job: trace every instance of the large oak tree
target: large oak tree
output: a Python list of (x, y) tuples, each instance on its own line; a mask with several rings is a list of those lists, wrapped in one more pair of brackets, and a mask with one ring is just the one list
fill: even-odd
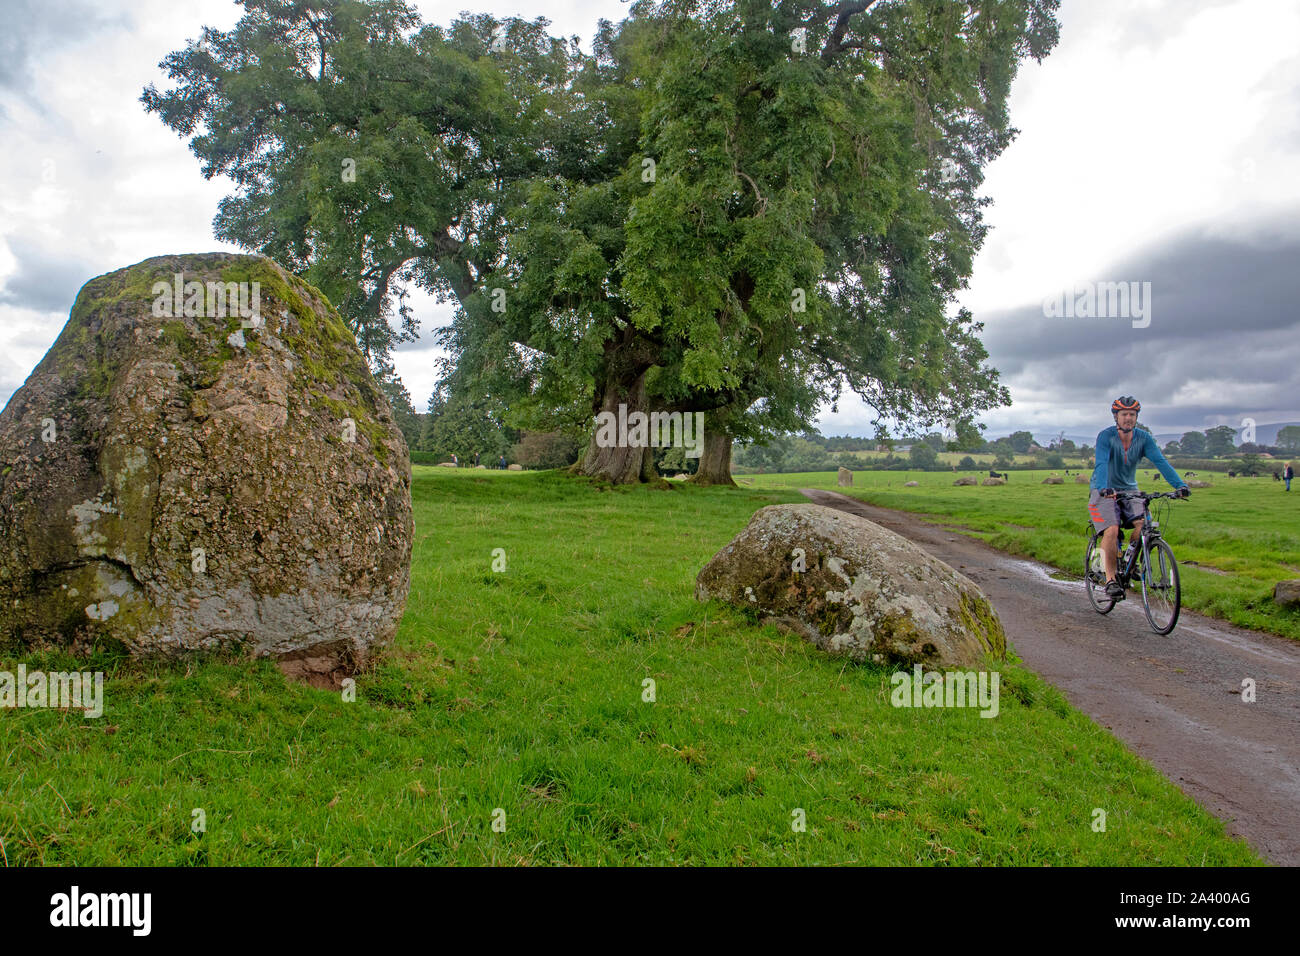
[[(542, 421), (586, 419), (617, 406), (708, 413), (700, 481), (729, 481), (730, 443), (809, 425), (819, 406), (849, 387), (883, 415), (919, 422), (968, 423), (974, 412), (1006, 401), (969, 315), (952, 307), (982, 240), (980, 170), (1011, 141), (1005, 99), (1020, 60), (1045, 55), (1056, 40), (1055, 0), (845, 0), (835, 3), (639, 3), (618, 27), (602, 20), (591, 57), (544, 34), (544, 25), (477, 17), (422, 29), (402, 2), (245, 2), (248, 14), (230, 34), (213, 32), (163, 62), (179, 86), (166, 94), (147, 89), (144, 103), (190, 140), (209, 176), (225, 171), (242, 189), (222, 205), (218, 234), (282, 260), (322, 287), (338, 305), (378, 368), (402, 334), (389, 323), (388, 302), (406, 281), (459, 300), (457, 320), (443, 336), (460, 386)], [(652, 449), (600, 447), (593, 435), (580, 469), (620, 483), (651, 475)]]

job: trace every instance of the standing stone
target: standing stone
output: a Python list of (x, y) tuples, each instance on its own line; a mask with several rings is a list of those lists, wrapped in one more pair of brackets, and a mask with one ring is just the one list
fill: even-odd
[(60, 337), (0, 416), (0, 644), (68, 646), (75, 652), (108, 642), (138, 655), (174, 656), (226, 647), (276, 659), (287, 673), (325, 685), (361, 664), (397, 630), (408, 592), (413, 531), (408, 450), (393, 415), (347, 327), (320, 292), (261, 256), (211, 254), (161, 257), (91, 280), (81, 289)]
[(849, 487), (853, 485), (853, 473), (848, 469), (842, 466), (838, 468), (837, 477), (838, 485), (842, 487)]

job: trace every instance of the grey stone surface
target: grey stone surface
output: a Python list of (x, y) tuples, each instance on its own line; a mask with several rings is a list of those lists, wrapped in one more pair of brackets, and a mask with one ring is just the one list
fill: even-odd
[[(85, 649), (97, 641), (117, 642), (135, 654), (173, 656), (225, 647), (279, 659), (286, 670), (304, 677), (353, 668), (394, 635), (407, 599), (413, 530), (408, 453), (401, 433), (350, 332), (320, 292), (263, 257), (211, 254), (159, 257), (92, 280), (83, 286), (61, 335), (0, 417), (0, 643)], [(177, 273), (186, 281), (259, 283), (256, 314), (218, 314), (207, 297), (193, 309), (158, 307), (157, 282), (170, 284)]]
[(1273, 597), (1275, 603), (1287, 607), (1300, 607), (1300, 579), (1291, 579), (1278, 582), (1275, 586)]
[(1006, 653), (1006, 636), (994, 610), (973, 582), (902, 537), (866, 519), (814, 504), (786, 504), (761, 508), (746, 527), (697, 574), (696, 597), (700, 600), (716, 599), (758, 611), (761, 616), (783, 623), (823, 650), (846, 654), (853, 659), (906, 665), (920, 663), (936, 667), (979, 667), (989, 655), (1001, 659)]

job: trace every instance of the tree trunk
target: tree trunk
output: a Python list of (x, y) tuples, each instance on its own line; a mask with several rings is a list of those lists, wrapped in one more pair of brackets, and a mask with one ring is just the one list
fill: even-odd
[(703, 453), (700, 458), (697, 472), (689, 481), (701, 485), (718, 485), (736, 487), (731, 475), (732, 438), (719, 426), (705, 428)]
[[(618, 445), (614, 447), (601, 447), (596, 443), (601, 429), (595, 428), (579, 469), (579, 474), (608, 481), (614, 484), (635, 483), (651, 479), (646, 477), (647, 467), (651, 478), (655, 477), (650, 447)], [(599, 411), (612, 413), (618, 420), (620, 403), (626, 405), (628, 414), (637, 410), (648, 413), (645, 385), (645, 371), (641, 371), (630, 386), (615, 382), (607, 383)]]

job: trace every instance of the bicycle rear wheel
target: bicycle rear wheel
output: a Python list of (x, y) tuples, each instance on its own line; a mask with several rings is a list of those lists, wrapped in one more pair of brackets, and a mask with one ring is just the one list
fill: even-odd
[(1106, 579), (1100, 536), (1094, 534), (1088, 545), (1085, 556), (1085, 584), (1090, 602), (1096, 611), (1101, 614), (1108, 614), (1115, 605), (1116, 601), (1105, 593)]
[(1181, 599), (1180, 582), (1177, 565), (1171, 549), (1163, 539), (1157, 539), (1150, 548), (1140, 575), (1145, 613), (1151, 628), (1158, 634), (1164, 635), (1173, 631), (1179, 616)]

